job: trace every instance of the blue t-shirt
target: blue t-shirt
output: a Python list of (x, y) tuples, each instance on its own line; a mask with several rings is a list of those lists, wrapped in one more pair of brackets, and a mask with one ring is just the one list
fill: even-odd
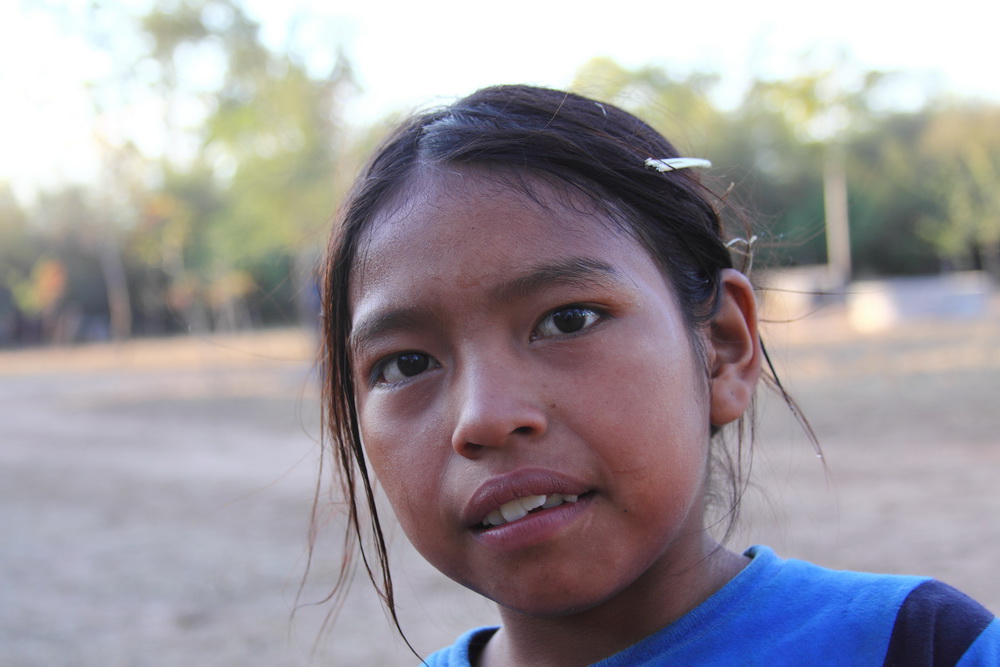
[[(923, 577), (884, 575), (830, 570), (803, 561), (779, 559), (770, 548), (757, 546), (745, 552), (752, 559), (749, 565), (720, 590), (678, 620), (640, 642), (598, 663), (595, 667), (631, 667), (661, 665), (953, 665), (1000, 665), (1000, 621), (978, 603), (945, 584)], [(469, 667), (470, 647), (481, 647), (497, 629), (492, 627), (468, 631), (454, 644), (427, 657), (428, 667)]]

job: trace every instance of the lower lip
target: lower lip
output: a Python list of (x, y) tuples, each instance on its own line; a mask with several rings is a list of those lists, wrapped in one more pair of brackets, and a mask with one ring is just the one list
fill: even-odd
[(581, 515), (593, 501), (593, 495), (581, 496), (575, 503), (568, 503), (529, 514), (519, 520), (475, 532), (476, 539), (485, 546), (499, 552), (508, 552), (535, 546), (552, 538)]

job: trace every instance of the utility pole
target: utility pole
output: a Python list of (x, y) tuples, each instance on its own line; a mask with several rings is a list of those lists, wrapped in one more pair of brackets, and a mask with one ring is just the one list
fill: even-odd
[(843, 150), (840, 145), (832, 142), (825, 145), (823, 150), (824, 170), (824, 197), (828, 270), (831, 281), (835, 289), (841, 289), (847, 285), (851, 278), (852, 269), (851, 262), (848, 205), (848, 198)]

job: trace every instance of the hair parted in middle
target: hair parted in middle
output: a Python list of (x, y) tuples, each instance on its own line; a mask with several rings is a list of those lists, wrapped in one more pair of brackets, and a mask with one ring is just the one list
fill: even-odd
[[(361, 174), (343, 206), (332, 237), (323, 278), (323, 330), (324, 426), (334, 452), (347, 505), (349, 525), (345, 548), (360, 547), (364, 567), (397, 624), (387, 552), (374, 497), (373, 482), (365, 461), (356, 408), (349, 345), (352, 318), (349, 296), (360, 245), (372, 221), (388, 207), (397, 205), (422, 168), (471, 169), (537, 200), (539, 182), (568, 194), (567, 200), (585, 200), (634, 238), (649, 254), (672, 288), (690, 333), (699, 331), (711, 321), (719, 307), (721, 272), (734, 266), (720, 212), (726, 203), (703, 184), (695, 169), (663, 171), (649, 167), (646, 161), (680, 157), (676, 148), (648, 124), (622, 109), (575, 94), (538, 87), (511, 85), (484, 88), (446, 107), (416, 115), (399, 127), (384, 143)], [(724, 539), (729, 536), (746, 482), (743, 472), (753, 433), (753, 406), (737, 425), (735, 452), (721, 444), (712, 448), (713, 468), (719, 470), (726, 493), (711, 492), (726, 524)], [(377, 578), (363, 543), (369, 528), (381, 573)], [(771, 370), (770, 380), (811, 435), (811, 431)], [(739, 232), (750, 238), (744, 220), (737, 214)], [(696, 352), (703, 357), (698, 336), (691, 336)], [(368, 522), (362, 522), (361, 507), (367, 506)]]

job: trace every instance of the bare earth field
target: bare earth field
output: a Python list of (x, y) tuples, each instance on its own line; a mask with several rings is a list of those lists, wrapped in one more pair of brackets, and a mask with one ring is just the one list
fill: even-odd
[[(311, 362), (313, 342), (305, 332), (281, 331), (239, 336), (142, 341), (119, 345), (0, 353), (0, 664), (5, 666), (342, 665), (416, 665), (416, 660), (392, 631), (374, 595), (361, 576), (329, 633), (319, 634), (330, 605), (312, 605), (328, 593), (340, 565), (340, 515), (327, 499), (312, 572), (300, 596), (318, 461), (318, 392)], [(891, 333), (863, 336), (851, 332), (836, 311), (766, 331), (772, 355), (822, 441), (825, 467), (781, 404), (765, 399), (751, 491), (733, 548), (766, 542), (784, 556), (806, 558), (831, 567), (933, 575), (962, 589), (995, 611), (1000, 610), (1000, 482), (1000, 312), (984, 320), (909, 325)], [(425, 655), (469, 627), (494, 620), (492, 606), (443, 579), (411, 551), (399, 530), (391, 530), (402, 624), (415, 648)]]

